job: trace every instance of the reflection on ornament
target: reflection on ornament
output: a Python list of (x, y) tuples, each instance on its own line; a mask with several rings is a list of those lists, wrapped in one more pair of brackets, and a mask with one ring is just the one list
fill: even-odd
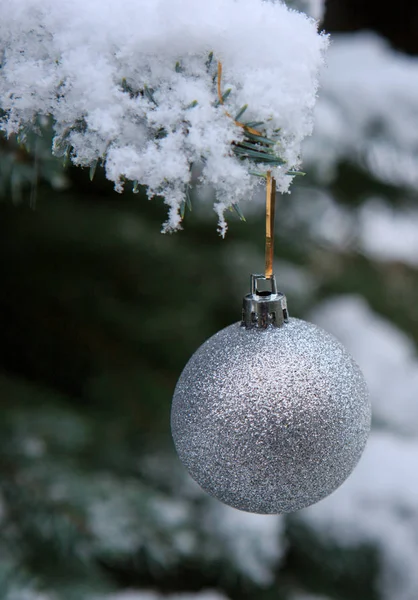
[[(171, 417), (172, 434), (178, 455), (192, 477), (203, 489), (223, 502), (238, 509), (257, 513), (270, 514), (293, 512), (323, 499), (342, 484), (359, 461), (370, 431), (371, 411), (367, 388), (361, 371), (344, 347), (330, 334), (310, 323), (289, 317), (285, 296), (277, 291), (275, 278), (272, 272), (274, 206), (267, 203), (267, 228), (266, 277), (259, 275), (251, 277), (251, 293), (244, 298), (242, 320), (217, 333), (203, 344), (190, 359), (180, 377), (174, 393)], [(267, 197), (274, 197), (274, 186), (267, 180)]]

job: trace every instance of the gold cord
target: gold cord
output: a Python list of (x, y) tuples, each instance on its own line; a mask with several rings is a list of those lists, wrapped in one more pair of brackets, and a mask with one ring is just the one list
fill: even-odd
[(267, 172), (266, 191), (266, 235), (265, 258), (265, 275), (266, 279), (271, 279), (273, 275), (274, 242), (275, 207), (276, 186), (276, 182), (270, 171)]

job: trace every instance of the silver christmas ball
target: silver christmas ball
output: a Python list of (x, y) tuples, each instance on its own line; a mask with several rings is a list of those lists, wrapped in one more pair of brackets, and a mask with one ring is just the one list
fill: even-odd
[(265, 328), (245, 327), (245, 323), (236, 323), (217, 333), (203, 344), (191, 358), (180, 376), (173, 398), (171, 418), (172, 434), (179, 457), (195, 481), (206, 491), (221, 501), (240, 510), (265, 514), (293, 512), (321, 500), (341, 485), (355, 467), (365, 446), (370, 428), (371, 412), (367, 388), (361, 371), (342, 345), (330, 334), (310, 323), (292, 318), (277, 327), (267, 324)]

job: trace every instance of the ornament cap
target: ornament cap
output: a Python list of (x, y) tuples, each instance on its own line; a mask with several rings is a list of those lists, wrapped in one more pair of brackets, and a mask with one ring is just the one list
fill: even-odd
[(277, 291), (277, 286), (275, 276), (267, 277), (261, 274), (252, 274), (250, 279), (251, 293), (245, 296), (243, 299), (242, 320), (241, 325), (246, 328), (266, 329), (268, 326), (280, 327), (287, 322), (289, 317), (288, 313), (286, 296), (282, 293)]

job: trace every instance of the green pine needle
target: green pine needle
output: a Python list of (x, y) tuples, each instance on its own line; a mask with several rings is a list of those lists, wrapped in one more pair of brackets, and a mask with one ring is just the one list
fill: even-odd
[(65, 149), (63, 156), (63, 167), (66, 168), (67, 168), (70, 163), (71, 148), (72, 147), (68, 145)]
[(237, 144), (237, 146), (242, 147), (243, 147), (256, 151), (261, 151), (263, 150), (268, 151), (271, 149), (269, 148), (263, 147), (263, 146), (254, 142), (248, 141), (242, 141)]
[(208, 58), (205, 64), (208, 72), (212, 64), (214, 53), (211, 51), (208, 56)]
[(265, 172), (253, 171), (249, 171), (249, 174), (255, 176), (260, 177), (265, 179), (267, 178), (267, 174)]
[(290, 170), (285, 173), (288, 175), (301, 176), (305, 176), (306, 174), (305, 172), (299, 171)]
[(246, 103), (239, 111), (236, 115), (235, 117), (235, 121), (239, 121), (240, 118), (244, 113), (247, 110), (248, 106)]
[(246, 222), (246, 219), (238, 203), (232, 203), (232, 206), (236, 212), (240, 219), (242, 221)]
[(189, 184), (186, 184), (185, 189), (185, 197), (182, 201), (180, 205), (180, 213), (181, 219), (184, 219), (186, 210), (186, 206), (189, 211), (192, 211), (192, 204), (190, 194), (190, 188)]
[(229, 96), (232, 91), (231, 87), (230, 89), (229, 87), (224, 93), (222, 96), (222, 103), (221, 103), (219, 99), (215, 102), (215, 107), (219, 107), (223, 102), (224, 104), (226, 100)]
[(189, 211), (192, 211), (192, 204), (190, 194), (190, 187), (188, 184), (186, 187), (185, 196), (187, 207)]
[(265, 124), (264, 123), (263, 121), (251, 121), (253, 122), (248, 122), (244, 124), (247, 127), (254, 128)]
[(230, 89), (229, 87), (224, 93), (222, 96), (223, 103), (224, 101), (225, 103), (225, 101), (229, 96), (232, 91), (231, 87)]
[(154, 90), (150, 88), (146, 85), (144, 85), (144, 93), (150, 102), (151, 102), (156, 106), (158, 106), (158, 104), (155, 99), (153, 93), (154, 95)]
[(232, 148), (236, 154), (243, 158), (252, 158), (265, 163), (274, 164), (279, 166), (285, 164), (284, 160), (274, 154), (253, 150), (236, 145)]
[(90, 179), (90, 181), (93, 181), (96, 171), (98, 163), (98, 160), (96, 160), (91, 164), (89, 173)]
[(270, 146), (274, 146), (278, 143), (277, 142), (266, 137), (258, 135), (253, 134), (247, 131), (245, 131), (245, 136), (260, 143), (266, 144)]

